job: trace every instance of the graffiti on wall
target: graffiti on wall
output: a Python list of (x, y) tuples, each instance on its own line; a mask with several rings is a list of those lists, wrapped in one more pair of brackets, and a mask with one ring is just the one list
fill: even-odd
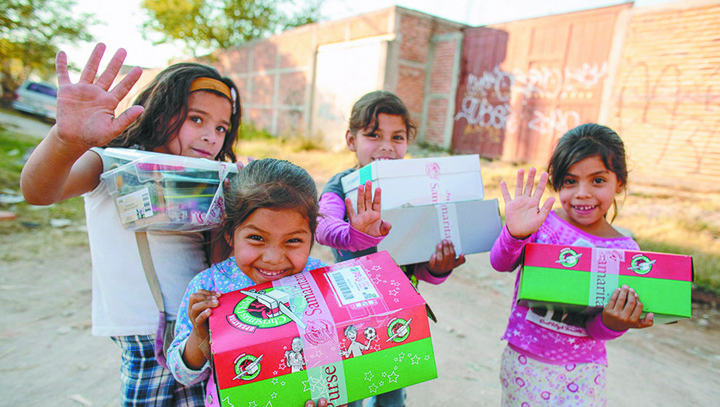
[[(720, 131), (720, 93), (713, 86), (720, 74), (720, 67), (703, 74), (693, 71), (691, 75), (685, 75), (677, 65), (671, 64), (658, 69), (650, 69), (646, 63), (638, 62), (633, 64), (623, 77), (616, 101), (616, 114), (617, 130), (621, 134), (628, 130), (623, 128), (623, 117), (636, 115), (640, 103), (642, 113), (640, 122), (645, 126), (650, 126), (655, 129), (654, 134), (661, 146), (660, 151), (654, 159), (654, 164), (659, 164), (672, 152), (671, 145), (686, 145), (694, 156), (683, 161), (695, 163), (694, 173), (699, 173), (703, 166), (718, 153), (717, 148), (712, 148), (713, 136)], [(631, 82), (644, 84), (640, 88), (628, 89)]]
[[(499, 131), (518, 132), (518, 115), (513, 108), (513, 100), (520, 98), (524, 100), (534, 98), (555, 99), (578, 94), (593, 88), (607, 75), (608, 69), (607, 62), (598, 65), (586, 63), (579, 67), (554, 68), (550, 67), (532, 68), (525, 72), (515, 68), (512, 73), (503, 71), (498, 65), (491, 70), (482, 72), (479, 76), (472, 73), (468, 74), (463, 98), (454, 119), (456, 121), (466, 119), (465, 133), (486, 132), (491, 135)], [(580, 115), (575, 111), (566, 111), (562, 109), (555, 109), (549, 112), (530, 108), (523, 112), (529, 119), (527, 124), (528, 128), (541, 134), (563, 133), (581, 123)]]

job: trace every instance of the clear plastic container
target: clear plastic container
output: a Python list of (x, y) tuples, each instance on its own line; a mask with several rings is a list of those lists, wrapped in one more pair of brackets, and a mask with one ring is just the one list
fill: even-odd
[(113, 198), (122, 224), (125, 229), (137, 231), (161, 230), (170, 231), (198, 231), (211, 229), (220, 225), (224, 214), (223, 182), (229, 174), (238, 172), (236, 165), (231, 163), (119, 148), (107, 148), (104, 155), (111, 160), (110, 169), (101, 175), (102, 181), (107, 185), (108, 191)]

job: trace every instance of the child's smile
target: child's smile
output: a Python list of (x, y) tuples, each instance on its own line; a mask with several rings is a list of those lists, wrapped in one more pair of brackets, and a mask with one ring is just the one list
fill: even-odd
[(301, 272), (305, 267), (310, 252), (312, 237), (308, 220), (295, 209), (283, 209), (275, 210), (267, 208), (260, 208), (254, 212), (235, 230), (232, 243), (235, 260), (239, 268), (251, 279), (257, 284), (275, 280)]
[(616, 174), (606, 168), (600, 157), (594, 156), (583, 159), (571, 166), (563, 181), (560, 191), (558, 192), (564, 213), (563, 218), (575, 226), (588, 233), (602, 236), (604, 228), (610, 225), (604, 217), (612, 205), (616, 194), (622, 191), (623, 187), (617, 180)]

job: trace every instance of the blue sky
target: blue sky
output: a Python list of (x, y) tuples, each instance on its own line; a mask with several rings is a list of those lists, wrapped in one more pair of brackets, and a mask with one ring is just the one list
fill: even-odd
[[(616, 0), (507, 0), (502, 2), (487, 0), (360, 0), (324, 0), (321, 10), (324, 20), (333, 20), (352, 16), (396, 5), (416, 10), (473, 26), (504, 22), (626, 3), (628, 1)], [(170, 59), (183, 57), (182, 48), (169, 44), (152, 46), (149, 41), (143, 39), (140, 33), (140, 26), (145, 17), (139, 5), (141, 0), (107, 1), (99, 2), (95, 0), (77, 0), (76, 12), (94, 12), (97, 18), (106, 24), (90, 28), (97, 41), (103, 41), (108, 47), (107, 54), (111, 54), (118, 48), (123, 47), (129, 52), (125, 63), (147, 67), (164, 67)], [(86, 44), (76, 47), (62, 47), (68, 54), (69, 60), (79, 66), (84, 64), (95, 44)], [(674, 0), (635, 0), (636, 7), (672, 2)]]

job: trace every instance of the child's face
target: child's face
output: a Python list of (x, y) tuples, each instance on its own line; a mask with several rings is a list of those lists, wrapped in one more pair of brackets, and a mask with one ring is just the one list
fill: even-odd
[(232, 109), (230, 101), (226, 98), (210, 92), (198, 91), (189, 94), (188, 105), (188, 114), (177, 134), (172, 137), (164, 146), (160, 147), (155, 151), (189, 157), (215, 159), (221, 150), (230, 124)]
[(361, 129), (356, 134), (346, 133), (346, 139), (348, 147), (351, 151), (355, 152), (360, 166), (364, 166), (369, 164), (374, 161), (393, 159), (402, 159), (406, 152), (408, 145), (408, 140), (406, 126), (401, 116), (381, 113), (377, 117), (378, 123), (378, 128), (375, 132), (371, 132), (372, 128)]
[(235, 230), (232, 243), (235, 260), (239, 268), (251, 279), (258, 284), (275, 280), (301, 272), (305, 266), (311, 249), (312, 237), (308, 220), (297, 211), (293, 209), (284, 209), (274, 210), (266, 208), (261, 208), (256, 210)]
[(584, 159), (572, 165), (563, 180), (561, 188), (558, 193), (562, 207), (570, 222), (582, 230), (590, 233), (608, 223), (604, 216), (612, 205), (616, 194), (622, 191), (624, 186), (618, 182), (616, 174), (606, 168), (599, 156), (592, 156)]

